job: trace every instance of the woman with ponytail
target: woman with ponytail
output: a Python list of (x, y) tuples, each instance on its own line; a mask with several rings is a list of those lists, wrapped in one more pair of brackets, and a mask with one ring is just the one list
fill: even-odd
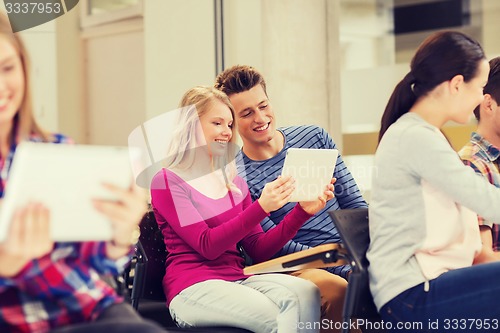
[(276, 209), (287, 203), (294, 188), (294, 181), (289, 177), (280, 178), (266, 185), (259, 199), (252, 203), (246, 182), (236, 174), (235, 162), (234, 111), (226, 95), (215, 88), (198, 86), (186, 92), (180, 104), (179, 115), (167, 155), (166, 166), (154, 176), (151, 186), (152, 206), (168, 252), (166, 274), (163, 281), (168, 307), (173, 318), (180, 327), (213, 326), (230, 326), (243, 328), (255, 332), (277, 332), (286, 333), (319, 331), (320, 309), (321, 303), (318, 288), (311, 282), (285, 274), (272, 274), (249, 276), (243, 274), (244, 259), (239, 255), (239, 244), (256, 263), (266, 260), (281, 249), (296, 233), (305, 221), (324, 207), (327, 201), (333, 198), (333, 185), (326, 186), (323, 196), (312, 202), (298, 204), (277, 227), (264, 234), (259, 222)]
[(489, 66), (481, 46), (464, 33), (448, 31), (434, 33), (421, 44), (411, 62), (411, 70), (396, 87), (383, 114), (378, 146), (375, 160), (377, 171), (373, 181), (372, 199), (369, 210), (371, 243), (367, 255), (370, 262), (370, 287), (376, 304), (388, 328), (393, 331), (443, 332), (454, 331), (500, 331), (500, 284), (496, 281), (500, 275), (500, 262), (473, 266), (474, 259), (481, 249), (481, 243), (476, 213), (500, 224), (500, 190), (475, 174), (472, 168), (465, 167), (440, 130), (447, 121), (467, 124), (474, 109), (483, 99), (483, 88), (487, 82)]

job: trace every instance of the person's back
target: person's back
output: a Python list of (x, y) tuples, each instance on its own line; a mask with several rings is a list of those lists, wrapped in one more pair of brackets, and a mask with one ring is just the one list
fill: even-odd
[[(370, 263), (370, 283), (375, 302), (379, 307), (409, 287), (428, 281), (447, 270), (469, 266), (480, 246), (474, 224), (475, 215), (465, 207), (456, 204), (450, 193), (455, 194), (457, 198), (470, 183), (455, 181), (468, 171), (463, 168), (457, 156), (440, 130), (429, 124), (416, 113), (408, 113), (403, 116), (387, 130), (377, 149), (375, 164), (378, 171), (374, 178), (371, 201), (369, 211), (371, 244), (367, 256)], [(461, 232), (449, 232), (460, 225)]]
[[(482, 101), (482, 90), (487, 80), (489, 67), (481, 47), (476, 41), (461, 32), (443, 31), (433, 34), (424, 40), (413, 57), (410, 72), (399, 82), (390, 98), (382, 117), (378, 146), (375, 158), (376, 174), (373, 181), (371, 203), (369, 209), (370, 244), (367, 254), (369, 262), (370, 289), (382, 318), (391, 331), (452, 331), (475, 331), (479, 330), (498, 331), (498, 324), (482, 326), (482, 324), (500, 316), (500, 311), (497, 306), (500, 289), (495, 281), (500, 273), (500, 263), (471, 266), (481, 247), (476, 212), (500, 224), (500, 211), (495, 209), (500, 204), (500, 190), (474, 174), (472, 169), (465, 166), (440, 130), (448, 120), (463, 124), (469, 120), (472, 110)], [(464, 324), (466, 318), (476, 319), (470, 325)]]

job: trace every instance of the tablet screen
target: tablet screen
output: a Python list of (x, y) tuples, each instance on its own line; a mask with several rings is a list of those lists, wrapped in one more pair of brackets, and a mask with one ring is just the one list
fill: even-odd
[(296, 188), (293, 193), (290, 201), (294, 202), (303, 201), (314, 201), (325, 191), (326, 187), (331, 181), (335, 167), (338, 155), (338, 150), (334, 149), (309, 149), (289, 148), (287, 151), (284, 164), (282, 171), (282, 175), (291, 175), (296, 181)]
[(92, 198), (111, 200), (115, 200), (111, 193), (102, 186), (103, 181), (125, 188), (132, 183), (131, 159), (138, 158), (139, 151), (123, 147), (76, 145), (25, 142), (18, 145), (11, 169), (0, 213), (0, 241), (4, 240), (7, 235), (12, 216), (16, 209), (33, 201), (40, 202), (50, 209), (51, 221), (51, 233), (53, 241), (80, 241), (107, 240), (111, 238), (112, 234), (111, 226), (107, 218), (95, 209), (92, 204)]

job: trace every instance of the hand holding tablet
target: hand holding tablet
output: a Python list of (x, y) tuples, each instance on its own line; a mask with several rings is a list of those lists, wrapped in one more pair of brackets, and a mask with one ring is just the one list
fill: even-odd
[(338, 150), (334, 149), (310, 149), (288, 148), (287, 153), (282, 171), (282, 176), (291, 175), (296, 181), (295, 186), (296, 188), (291, 197), (291, 202), (308, 201), (315, 201), (323, 194), (327, 185), (331, 183), (338, 155)]
[(11, 169), (9, 181), (7, 185), (0, 215), (0, 242), (6, 238), (13, 215), (15, 211), (31, 202), (39, 202), (49, 209), (50, 213), (51, 238), (55, 241), (79, 241), (110, 240), (113, 234), (111, 224), (107, 217), (95, 209), (92, 200), (97, 199), (115, 201), (119, 199), (103, 186), (104, 182), (123, 188), (128, 188), (132, 184), (131, 159), (138, 158), (138, 151), (122, 147), (75, 145), (24, 142), (20, 144), (17, 148)]

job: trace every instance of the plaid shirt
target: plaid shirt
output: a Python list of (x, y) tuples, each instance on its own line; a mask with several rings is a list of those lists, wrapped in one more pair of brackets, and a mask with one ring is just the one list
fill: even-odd
[(95, 320), (108, 306), (123, 301), (112, 288), (99, 278), (99, 274), (117, 274), (121, 266), (128, 262), (128, 258), (120, 262), (116, 262), (106, 258), (104, 242), (85, 242), (83, 243), (56, 243), (54, 250), (49, 254), (28, 264), (17, 276), (10, 278), (0, 278), (0, 332), (47, 332), (54, 328), (72, 324)]
[[(110, 286), (100, 279), (99, 274), (104, 275), (109, 274), (118, 275), (130, 259), (126, 256), (118, 261), (112, 261), (106, 257), (105, 242), (83, 242), (79, 243), (56, 243), (52, 252), (41, 258), (32, 261), (13, 278), (0, 278), (0, 332), (47, 332), (54, 328), (76, 323), (91, 321), (98, 317), (107, 306), (124, 301)], [(8, 156), (0, 162), (1, 177), (0, 198), (3, 197), (3, 188), (6, 182), (16, 147), (12, 146)], [(53, 143), (71, 143), (71, 139), (55, 133)], [(33, 136), (29, 141), (42, 141), (37, 137)]]
[[(492, 145), (479, 134), (474, 132), (472, 133), (470, 141), (460, 150), (459, 154), (464, 163), (465, 164), (470, 166), (478, 173), (487, 178), (490, 183), (500, 187), (500, 169), (499, 165), (500, 149)], [(478, 216), (479, 225), (489, 226), (492, 231), (493, 251), (500, 251), (500, 225), (487, 221), (483, 217)]]

